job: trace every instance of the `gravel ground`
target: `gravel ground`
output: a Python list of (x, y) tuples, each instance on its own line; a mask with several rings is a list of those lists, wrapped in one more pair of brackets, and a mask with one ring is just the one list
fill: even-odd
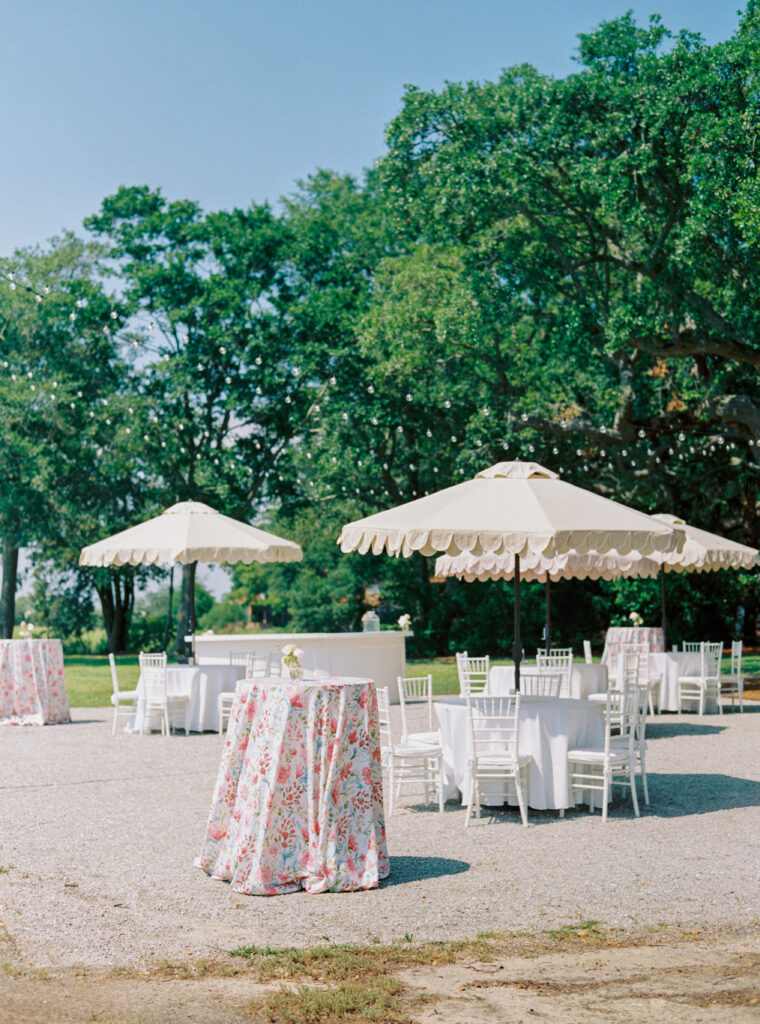
[(443, 816), (409, 801), (386, 823), (392, 874), (377, 891), (342, 894), (243, 897), (192, 867), (203, 837), (222, 745), (218, 735), (158, 736), (111, 735), (108, 709), (75, 709), (71, 726), (0, 729), (0, 962), (43, 968), (140, 964), (150, 959), (210, 956), (246, 944), (308, 945), (326, 941), (388, 941), (409, 935), (416, 940), (470, 937), (481, 931), (543, 930), (586, 919), (636, 931), (665, 923), (688, 928), (749, 927), (760, 921), (760, 704), (741, 715), (662, 717), (650, 722), (648, 763), (651, 807), (635, 820), (628, 799), (614, 803), (607, 825), (581, 808), (560, 820), (555, 812), (531, 812), (531, 827), (523, 830), (516, 810), (485, 817), (466, 831), (460, 804), (449, 803)]

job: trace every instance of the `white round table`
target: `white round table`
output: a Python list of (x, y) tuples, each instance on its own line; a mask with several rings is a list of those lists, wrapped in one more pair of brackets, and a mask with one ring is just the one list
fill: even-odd
[[(535, 809), (564, 809), (584, 801), (584, 796), (578, 793), (572, 802), (570, 798), (567, 753), (569, 749), (604, 745), (604, 710), (600, 705), (584, 700), (546, 697), (520, 697), (519, 754), (531, 756), (528, 772), (529, 785), (528, 804)], [(445, 698), (434, 703), (443, 749), (447, 799), (469, 791), (467, 706), (465, 698)], [(497, 788), (483, 791), (482, 804), (501, 804), (505, 803), (505, 790)], [(473, 698), (476, 707), (480, 698)]]
[[(245, 676), (245, 665), (210, 664), (206, 665), (171, 665), (167, 667), (167, 696), (188, 696), (186, 719), (187, 730), (195, 732), (218, 731), (218, 697), (221, 692), (234, 692), (237, 681)], [(129, 732), (141, 732), (160, 727), (160, 721), (145, 723), (139, 695), (125, 729)], [(138, 695), (141, 689), (141, 679), (137, 684)]]

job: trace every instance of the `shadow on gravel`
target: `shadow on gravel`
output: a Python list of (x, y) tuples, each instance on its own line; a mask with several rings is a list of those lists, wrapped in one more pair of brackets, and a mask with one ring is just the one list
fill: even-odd
[(662, 722), (649, 719), (646, 725), (646, 740), (655, 739), (670, 738), (678, 736), (717, 734), (725, 730), (726, 726), (715, 724), (702, 724), (685, 721), (674, 721)]
[(380, 888), (421, 880), (440, 877), (462, 873), (470, 869), (470, 864), (466, 861), (437, 857), (415, 856), (392, 856), (390, 860), (391, 874), (387, 879), (380, 883)]
[(650, 797), (649, 815), (668, 818), (709, 813), (725, 809), (760, 806), (760, 782), (721, 774), (694, 773), (686, 774), (664, 774), (647, 772)]

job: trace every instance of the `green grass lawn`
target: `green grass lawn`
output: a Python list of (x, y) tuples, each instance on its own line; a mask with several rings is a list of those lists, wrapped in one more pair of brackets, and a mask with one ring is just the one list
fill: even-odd
[[(67, 695), (71, 707), (91, 707), (110, 706), (110, 699), (113, 692), (108, 657), (92, 655), (65, 655), (64, 662)], [(116, 655), (117, 672), (120, 689), (131, 690), (137, 686), (139, 671), (138, 654)]]
[[(112, 688), (108, 658), (104, 656), (84, 655), (66, 655), (64, 663), (67, 693), (71, 707), (94, 707), (109, 706)], [(408, 660), (406, 673), (410, 676), (432, 674), (435, 695), (457, 694), (459, 690), (455, 658), (451, 656), (424, 661)], [(138, 655), (134, 654), (116, 656), (117, 670), (120, 688), (126, 690), (135, 689), (139, 675)], [(760, 653), (743, 657), (743, 671), (746, 683), (760, 675)], [(723, 658), (723, 671), (728, 672), (731, 659)], [(509, 659), (500, 659), (493, 664), (510, 664)], [(529, 659), (524, 664), (532, 664)]]

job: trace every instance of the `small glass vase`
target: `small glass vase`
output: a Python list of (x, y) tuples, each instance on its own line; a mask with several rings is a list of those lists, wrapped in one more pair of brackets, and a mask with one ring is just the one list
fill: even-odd
[(303, 668), (300, 664), (296, 663), (289, 666), (289, 673), (291, 681), (297, 681), (303, 679)]

